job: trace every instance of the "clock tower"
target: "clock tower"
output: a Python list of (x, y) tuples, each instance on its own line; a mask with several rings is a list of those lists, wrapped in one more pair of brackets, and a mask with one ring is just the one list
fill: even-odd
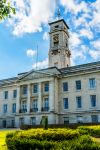
[(50, 27), (50, 33), (49, 31), (50, 41), (49, 57), (49, 67), (53, 67), (55, 66), (60, 69), (60, 68), (64, 68), (70, 66), (70, 59), (71, 53), (69, 49), (68, 44), (69, 35), (68, 30), (69, 28), (64, 19), (62, 19), (49, 23)]

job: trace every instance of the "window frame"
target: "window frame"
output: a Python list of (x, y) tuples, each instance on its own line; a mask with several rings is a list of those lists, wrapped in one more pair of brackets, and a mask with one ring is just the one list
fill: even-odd
[(81, 109), (82, 107), (82, 97), (80, 96), (76, 96), (76, 101), (77, 109)]
[[(67, 97), (65, 98), (63, 98), (63, 106), (64, 110), (68, 110), (69, 108), (69, 102)], [(65, 103), (66, 100), (67, 103)]]
[[(75, 81), (76, 85), (76, 90), (79, 91), (82, 89), (81, 80), (77, 80)], [(79, 83), (78, 84), (78, 82), (79, 82)]]
[(68, 82), (63, 82), (63, 92), (68, 92)]

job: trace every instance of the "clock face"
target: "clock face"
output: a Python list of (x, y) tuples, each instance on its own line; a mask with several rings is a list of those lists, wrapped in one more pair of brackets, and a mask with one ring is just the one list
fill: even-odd
[(53, 40), (55, 41), (53, 42), (58, 42), (59, 40), (59, 36), (58, 35), (54, 35)]

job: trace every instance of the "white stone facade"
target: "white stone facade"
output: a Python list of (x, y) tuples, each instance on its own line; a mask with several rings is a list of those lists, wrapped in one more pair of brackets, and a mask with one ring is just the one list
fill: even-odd
[[(58, 51), (56, 48), (56, 55), (51, 55), (52, 50), (52, 38), (51, 36), (50, 42), (49, 59), (49, 63), (51, 63), (51, 67), (44, 69), (36, 71), (32, 70), (29, 72), (20, 74), (19, 73), (17, 77), (3, 80), (0, 80), (0, 128), (11, 127), (20, 127), (21, 124), (31, 124), (36, 125), (40, 124), (41, 120), (44, 116), (48, 117), (48, 124), (55, 124), (80, 123), (78, 122), (85, 123), (90, 123), (94, 122), (95, 123), (100, 122), (100, 62), (91, 63), (72, 67), (70, 67), (70, 54), (62, 57), (62, 51), (65, 52), (70, 53), (68, 47), (63, 49), (63, 45), (66, 38), (66, 36), (63, 37), (64, 39), (61, 43), (62, 35), (64, 34), (62, 30), (59, 33), (61, 37), (60, 41), (60, 45), (62, 48)], [(61, 20), (60, 24), (67, 26), (63, 20)], [(55, 58), (58, 63), (58, 69), (55, 65)], [(53, 23), (53, 27), (57, 23), (60, 21)], [(58, 60), (61, 56), (62, 60)], [(63, 64), (61, 63), (64, 58)], [(53, 35), (56, 32), (54, 31)]]

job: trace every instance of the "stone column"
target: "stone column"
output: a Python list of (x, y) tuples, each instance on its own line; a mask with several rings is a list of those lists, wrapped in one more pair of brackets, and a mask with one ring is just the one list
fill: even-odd
[(20, 86), (17, 86), (17, 93), (16, 106), (16, 113), (19, 113), (20, 107)]
[(29, 83), (28, 87), (27, 98), (27, 113), (30, 113), (30, 104), (31, 92), (31, 87)]
[(40, 82), (39, 84), (38, 87), (39, 85), (38, 90), (38, 111), (41, 112), (42, 104), (42, 87)]
[(55, 95), (54, 97), (55, 93), (54, 81), (50, 81), (49, 84), (49, 107), (50, 107), (49, 109), (50, 111), (54, 111), (55, 105)]

